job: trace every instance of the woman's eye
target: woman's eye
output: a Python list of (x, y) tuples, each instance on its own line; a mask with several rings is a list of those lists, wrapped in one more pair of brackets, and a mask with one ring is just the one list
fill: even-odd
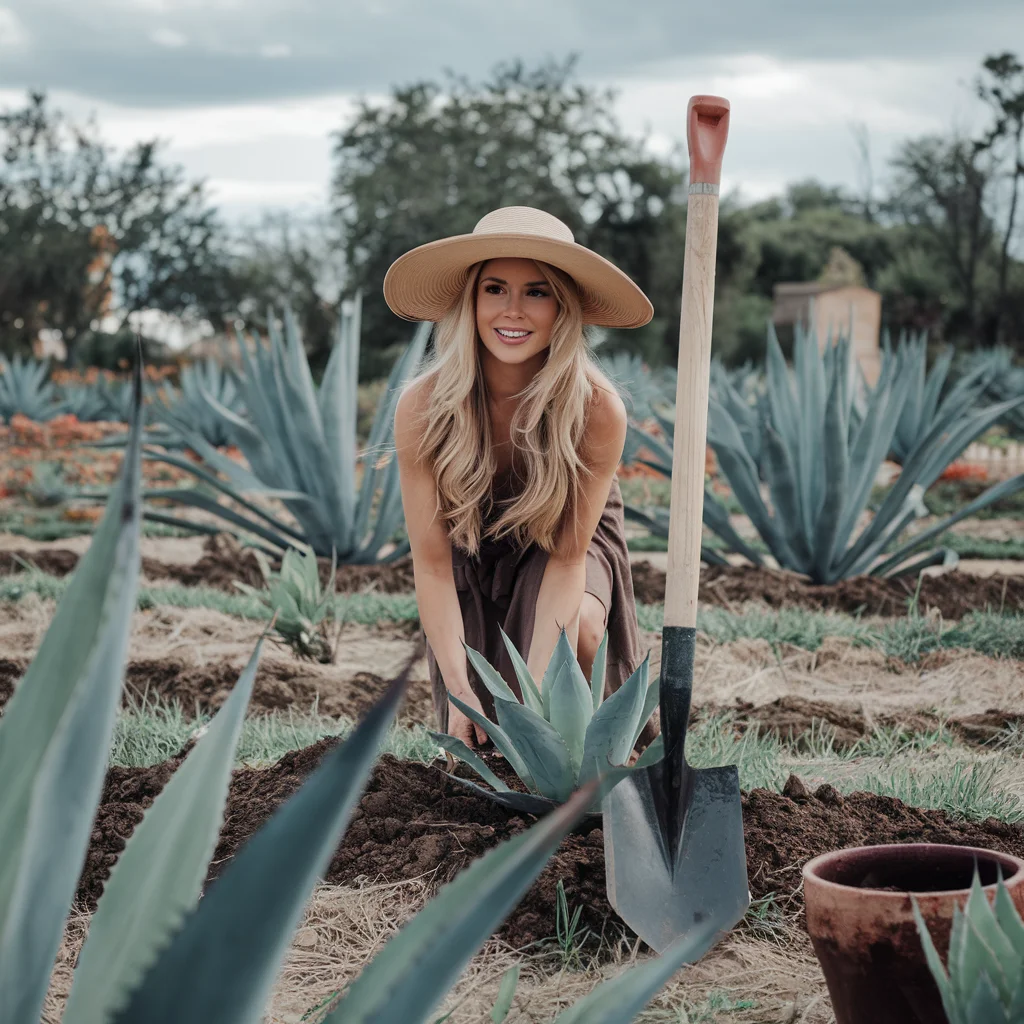
[(548, 298), (548, 293), (540, 289), (531, 289), (528, 294), (536, 297), (543, 298)]

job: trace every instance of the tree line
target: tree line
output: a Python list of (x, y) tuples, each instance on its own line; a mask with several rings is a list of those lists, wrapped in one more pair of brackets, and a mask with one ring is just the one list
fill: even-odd
[[(120, 154), (103, 142), (95, 123), (75, 124), (39, 93), (30, 93), (23, 106), (0, 114), (0, 349), (25, 350), (41, 329), (59, 331), (73, 363), (104, 363), (131, 332), (98, 330), (102, 316), (150, 308), (210, 321), (219, 329), (241, 317), (258, 328), (268, 309), (287, 302), (297, 314), (313, 359), (325, 361), (341, 302), (359, 288), (365, 294), (361, 375), (382, 376), (410, 332), (384, 305), (380, 285), (391, 261), (414, 244), (471, 229), (489, 209), (515, 203), (542, 207), (567, 222), (579, 240), (620, 265), (650, 295), (657, 313), (648, 328), (607, 337), (608, 347), (637, 351), (654, 364), (675, 362), (688, 169), (683, 148), (662, 156), (622, 129), (615, 115), (615, 92), (580, 82), (571, 58), (529, 67), (520, 62), (500, 65), (480, 82), (456, 75), (394, 88), (383, 101), (364, 100), (334, 136), (330, 209), (308, 219), (269, 213), (256, 224), (228, 226), (219, 216), (204, 187), (164, 160), (154, 139)], [(1024, 64), (1010, 52), (985, 57), (972, 85), (986, 118), (973, 132), (904, 139), (877, 183), (863, 133), (862, 188), (846, 189), (811, 180), (794, 182), (779, 197), (751, 203), (725, 195), (721, 207), (714, 344), (727, 363), (759, 358), (776, 282), (816, 280), (837, 245), (861, 265), (864, 282), (883, 293), (883, 319), (890, 328), (928, 329), (932, 339), (966, 348), (1002, 343), (1024, 353)]]

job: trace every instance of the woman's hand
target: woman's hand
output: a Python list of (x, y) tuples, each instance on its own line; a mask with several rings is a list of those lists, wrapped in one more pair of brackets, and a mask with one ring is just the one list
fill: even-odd
[[(487, 738), (486, 732), (465, 715), (462, 711), (449, 700), (448, 719), (448, 734), (461, 740), (471, 748), (481, 745), (486, 742)], [(467, 686), (457, 691), (452, 691), (461, 702), (484, 714), (481, 702), (471, 687)]]

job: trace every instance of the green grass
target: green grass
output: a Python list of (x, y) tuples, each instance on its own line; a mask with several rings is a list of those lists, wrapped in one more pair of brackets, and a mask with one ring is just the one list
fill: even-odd
[[(995, 754), (979, 755), (962, 748), (941, 728), (921, 735), (897, 730), (878, 731), (847, 750), (837, 752), (824, 732), (809, 745), (762, 734), (754, 727), (739, 735), (733, 714), (718, 714), (699, 722), (688, 732), (687, 757), (695, 767), (738, 766), (741, 789), (764, 788), (779, 792), (790, 774), (797, 774), (812, 788), (827, 780), (841, 792), (865, 791), (894, 797), (914, 806), (940, 809), (952, 815), (979, 821), (991, 816), (1010, 822), (1024, 821), (1024, 807), (1018, 797), (999, 788), (998, 773), (1014, 755), (1012, 747), (1004, 746)], [(143, 767), (162, 762), (176, 754), (209, 723), (209, 716), (187, 717), (178, 703), (135, 702), (119, 714), (109, 763), (124, 767)], [(237, 764), (264, 765), (274, 763), (288, 752), (306, 747), (327, 736), (346, 736), (354, 724), (349, 719), (324, 716), (314, 709), (253, 715), (245, 720), (236, 757)], [(383, 750), (403, 759), (430, 764), (441, 751), (421, 725), (391, 728)]]
[(934, 546), (947, 547), (959, 554), (961, 558), (1013, 560), (1024, 560), (1024, 539), (996, 540), (951, 532), (943, 535)]
[(812, 788), (827, 780), (842, 793), (864, 791), (897, 798), (916, 807), (940, 809), (954, 816), (977, 820), (993, 817), (1009, 822), (1024, 822), (1024, 803), (1015, 795), (999, 788), (998, 772), (1007, 766), (1010, 749), (1004, 746), (998, 754), (976, 755), (959, 746), (942, 728), (921, 735), (893, 729), (874, 733), (846, 751), (836, 751), (825, 733), (807, 750), (804, 739), (794, 743), (750, 728), (738, 737), (733, 714), (720, 714), (698, 723), (688, 734), (687, 759), (697, 768), (735, 764), (738, 770), (742, 790), (760, 787), (780, 792), (789, 774), (797, 774)]
[[(63, 517), (63, 510), (59, 508), (40, 508), (36, 509), (16, 509), (0, 511), (0, 532), (24, 537), (29, 540), (41, 542), (52, 542), (85, 535), (90, 535), (94, 532), (96, 524), (88, 521), (69, 521)], [(142, 526), (143, 537), (170, 537), (174, 538), (194, 536), (194, 532), (162, 524), (145, 521)]]
[[(937, 649), (967, 649), (991, 656), (1024, 660), (1024, 615), (1019, 613), (973, 612), (957, 623), (946, 623), (916, 614), (891, 620), (882, 626), (865, 623), (855, 616), (795, 608), (737, 613), (709, 606), (698, 610), (698, 629), (717, 644), (742, 639), (760, 639), (775, 647), (790, 645), (814, 652), (827, 637), (845, 637), (857, 645), (871, 646), (911, 664)], [(140, 587), (137, 607), (144, 610), (156, 607), (206, 608), (229, 615), (260, 621), (268, 619), (260, 602), (243, 594), (233, 595), (213, 588), (176, 586)], [(333, 611), (341, 621), (370, 625), (385, 623), (414, 623), (419, 620), (415, 595), (337, 594)], [(69, 580), (32, 571), (0, 578), (0, 601), (17, 601), (31, 593), (52, 601), (62, 597)], [(660, 631), (664, 615), (663, 604), (637, 605), (637, 619), (642, 630)]]
[[(186, 716), (178, 702), (166, 704), (146, 701), (130, 704), (122, 710), (116, 724), (110, 759), (110, 765), (122, 767), (143, 767), (159, 763), (177, 754), (192, 737), (204, 730), (211, 716), (202, 714)], [(312, 708), (306, 711), (279, 712), (250, 716), (244, 722), (236, 756), (237, 764), (263, 765), (275, 762), (290, 751), (302, 749), (330, 736), (347, 736), (353, 727), (352, 720), (323, 715)], [(418, 725), (412, 728), (395, 726), (390, 731), (382, 751), (403, 759), (428, 763), (440, 754), (440, 749), (427, 733), (425, 727)]]

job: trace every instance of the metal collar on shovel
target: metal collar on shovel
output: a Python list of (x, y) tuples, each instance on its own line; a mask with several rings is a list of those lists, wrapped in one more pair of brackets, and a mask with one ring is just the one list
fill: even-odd
[(712, 319), (721, 163), (728, 132), (730, 104), (720, 97), (696, 96), (688, 102), (687, 127), (690, 173), (682, 300), (665, 605), (660, 682), (660, 719), (665, 748), (663, 760), (624, 779), (606, 797), (603, 808), (607, 887), (610, 903), (626, 923), (657, 953), (711, 919), (725, 932), (743, 917), (749, 902), (738, 771), (735, 766), (697, 770), (687, 764), (684, 749), (692, 692), (702, 524)]

